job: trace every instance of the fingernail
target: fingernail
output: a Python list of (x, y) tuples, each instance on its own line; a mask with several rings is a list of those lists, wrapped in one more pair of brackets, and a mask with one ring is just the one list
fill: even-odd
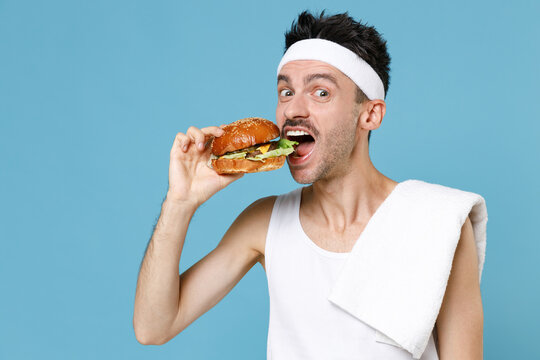
[(187, 149), (187, 145), (184, 145), (183, 148), (184, 153)]
[(202, 150), (204, 148), (204, 144), (201, 142), (198, 143), (198, 148)]

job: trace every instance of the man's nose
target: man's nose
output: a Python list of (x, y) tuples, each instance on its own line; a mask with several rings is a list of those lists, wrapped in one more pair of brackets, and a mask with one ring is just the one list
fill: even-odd
[(284, 115), (286, 119), (292, 119), (300, 117), (301, 118), (305, 118), (309, 117), (309, 111), (307, 101), (303, 95), (295, 95), (284, 105)]

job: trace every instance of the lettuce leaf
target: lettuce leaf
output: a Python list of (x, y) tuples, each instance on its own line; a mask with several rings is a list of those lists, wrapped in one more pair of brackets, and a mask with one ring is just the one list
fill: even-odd
[(275, 157), (284, 155), (286, 156), (293, 152), (295, 148), (289, 147), (291, 148), (280, 148), (270, 151), (267, 152), (263, 154), (256, 155), (256, 156), (252, 158), (247, 158), (250, 159), (261, 160), (267, 158)]
[(278, 142), (279, 149), (280, 148), (285, 148), (283, 149), (289, 148), (293, 148), (293, 145), (298, 145), (299, 143), (295, 141), (293, 141), (283, 138), (281, 138)]
[(263, 154), (256, 155), (255, 157), (248, 159), (262, 160), (266, 158), (276, 157), (284, 155), (286, 156), (294, 152), (294, 147), (292, 146), (298, 144), (298, 142), (285, 139), (281, 138), (278, 142), (278, 148), (274, 150), (269, 151)]
[(246, 157), (247, 151), (243, 151), (245, 152), (241, 152), (226, 154), (219, 157), (219, 158), (230, 159), (242, 159)]
[(243, 159), (245, 158), (250, 160), (259, 161), (263, 161), (263, 159), (285, 155), (286, 156), (294, 151), (293, 145), (297, 145), (298, 142), (289, 140), (284, 138), (280, 138), (278, 142), (278, 148), (274, 150), (266, 152), (267, 153), (256, 155), (255, 157), (247, 158), (246, 157), (248, 151), (239, 152), (226, 154), (218, 158), (231, 159)]

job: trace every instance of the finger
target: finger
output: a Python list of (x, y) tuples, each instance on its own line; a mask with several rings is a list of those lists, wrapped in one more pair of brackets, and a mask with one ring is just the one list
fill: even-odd
[(205, 134), (206, 144), (205, 142), (205, 147), (206, 147), (210, 146), (213, 141), (214, 138), (222, 136), (224, 134), (224, 130), (219, 127), (215, 126), (209, 126), (211, 127), (202, 128), (201, 131)]
[(221, 127), (214, 126), (211, 126), (203, 128), (200, 130), (208, 137), (210, 136), (219, 137), (223, 135), (224, 131)]
[(196, 146), (198, 150), (203, 150), (204, 148), (205, 138), (205, 134), (199, 129), (193, 126), (192, 126), (188, 129), (187, 134), (191, 139)]
[(184, 152), (185, 152), (188, 150), (190, 141), (189, 137), (185, 134), (180, 132), (176, 135), (175, 140), (175, 141), (179, 148)]

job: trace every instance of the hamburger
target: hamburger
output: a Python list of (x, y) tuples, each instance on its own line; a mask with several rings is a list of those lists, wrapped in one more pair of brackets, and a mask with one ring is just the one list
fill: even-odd
[(211, 145), (211, 153), (210, 162), (213, 169), (220, 174), (249, 173), (275, 170), (280, 168), (285, 164), (286, 156), (294, 152), (294, 147), (298, 142), (282, 139), (271, 141), (280, 135), (279, 128), (272, 122), (263, 118), (257, 117), (243, 118), (223, 127), (224, 132), (222, 136), (213, 138)]

